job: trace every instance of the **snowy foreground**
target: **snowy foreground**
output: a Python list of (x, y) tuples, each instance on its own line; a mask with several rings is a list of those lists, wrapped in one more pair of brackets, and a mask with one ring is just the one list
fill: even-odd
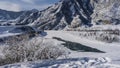
[(55, 37), (60, 38), (67, 41), (69, 41), (79, 43), (89, 47), (91, 47), (99, 50), (105, 52), (105, 53), (90, 52), (76, 51), (71, 50), (66, 48), (66, 51), (67, 49), (70, 53), (67, 56), (67, 58), (63, 57), (60, 57), (56, 60), (46, 60), (41, 61), (27, 62), (13, 64), (1, 66), (0, 68), (120, 68), (120, 47), (119, 42), (113, 43), (107, 43), (99, 41), (93, 40), (82, 38), (77, 35), (70, 33), (72, 32), (62, 31), (45, 31), (47, 32), (47, 36), (44, 37), (44, 38), (52, 40), (54, 40), (54, 44), (64, 43), (65, 42), (55, 39), (52, 38)]
[(84, 58), (78, 58), (64, 59), (55, 60), (53, 61), (54, 60), (40, 61), (23, 63), (13, 64), (11, 65), (1, 66), (1, 68), (120, 68), (120, 66), (112, 64), (107, 63), (109, 62), (109, 59), (107, 58), (95, 58), (97, 59), (91, 58), (86, 58), (88, 57)]

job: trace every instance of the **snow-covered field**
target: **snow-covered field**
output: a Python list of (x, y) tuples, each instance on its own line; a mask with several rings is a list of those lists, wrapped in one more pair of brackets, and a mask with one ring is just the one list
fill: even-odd
[(82, 38), (76, 35), (70, 34), (69, 32), (65, 31), (47, 31), (48, 35), (46, 36), (47, 38), (58, 37), (63, 39), (66, 40), (79, 43), (83, 44), (87, 46), (95, 48), (105, 52), (107, 53), (98, 53), (84, 52), (78, 52), (72, 51), (72, 52), (69, 57), (73, 58), (86, 57), (97, 57), (95, 58), (100, 57), (107, 57), (111, 58), (112, 62), (112, 63), (119, 64), (120, 64), (120, 60), (119, 62), (120, 56), (119, 57), (120, 51), (120, 44), (119, 46), (120, 43), (107, 43), (99, 41), (87, 39), (86, 38)]
[[(70, 52), (67, 56), (67, 58), (63, 57), (60, 57), (56, 60), (42, 60), (42, 61), (40, 60), (32, 62), (28, 62), (18, 63), (7, 65), (1, 66), (0, 68), (120, 68), (120, 47), (119, 42), (108, 43), (100, 41), (89, 39), (83, 38), (85, 37), (80, 37), (76, 34), (77, 35), (70, 33), (72, 32), (66, 31), (44, 31), (48, 33), (47, 34), (44, 38), (46, 39), (50, 39), (50, 40), (54, 38), (52, 37), (56, 37), (61, 39), (64, 40), (71, 42), (73, 42), (85, 45), (85, 46), (94, 48), (104, 52), (106, 53), (89, 52), (77, 51), (75, 51), (71, 50), (65, 47), (67, 51), (68, 50)], [(55, 44), (64, 43), (64, 41), (59, 41), (61, 40), (54, 39)]]

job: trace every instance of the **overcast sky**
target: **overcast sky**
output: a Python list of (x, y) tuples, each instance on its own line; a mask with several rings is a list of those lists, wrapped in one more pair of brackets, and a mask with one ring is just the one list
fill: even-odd
[(0, 0), (0, 9), (2, 9), (12, 11), (19, 11), (24, 10), (37, 9), (41, 10), (59, 1), (60, 0)]

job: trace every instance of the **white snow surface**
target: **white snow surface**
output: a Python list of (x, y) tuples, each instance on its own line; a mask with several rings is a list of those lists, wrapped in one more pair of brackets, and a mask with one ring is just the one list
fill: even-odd
[(109, 59), (107, 58), (99, 58), (93, 59), (95, 58), (90, 58), (84, 57), (86, 58), (77, 58), (65, 59), (61, 59), (53, 61), (53, 60), (39, 61), (32, 62), (22, 63), (15, 64), (2, 66), (0, 68), (120, 68), (120, 66), (112, 64), (109, 64), (107, 63)]
[[(56, 60), (42, 60), (42, 61), (40, 60), (32, 62), (28, 62), (18, 63), (2, 66), (0, 68), (120, 68), (120, 45), (119, 45), (120, 43), (107, 43), (94, 40), (86, 39), (87, 38), (82, 38), (77, 35), (73, 34), (70, 33), (72, 32), (66, 31), (45, 31), (47, 32), (47, 36), (43, 37), (45, 38), (49, 38), (50, 39), (54, 37), (56, 37), (69, 41), (78, 43), (94, 48), (98, 49), (105, 52), (106, 53), (102, 53), (88, 52), (82, 52), (74, 51), (70, 50), (70, 53), (67, 58), (60, 57)], [(61, 41), (59, 42), (54, 41), (57, 43), (62, 43)]]
[(71, 51), (74, 52), (70, 54), (71, 59), (72, 58), (73, 58), (77, 57), (75, 58), (82, 57), (96, 57), (94, 58), (101, 57), (108, 57), (112, 59), (112, 63), (114, 63), (118, 62), (119, 65), (120, 63), (119, 59), (120, 57), (118, 54), (120, 54), (120, 44), (119, 46), (120, 43), (107, 43), (99, 41), (87, 39), (86, 38), (82, 38), (76, 35), (71, 34), (71, 32), (63, 31), (47, 31), (48, 35), (46, 36), (49, 38), (54, 37), (58, 37), (68, 41), (76, 42), (82, 44), (86, 45), (87, 46), (95, 48), (105, 52), (107, 53), (98, 53), (84, 52), (77, 52)]

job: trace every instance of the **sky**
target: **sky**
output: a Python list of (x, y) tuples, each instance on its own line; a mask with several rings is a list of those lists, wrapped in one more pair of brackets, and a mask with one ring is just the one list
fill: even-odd
[(60, 0), (0, 0), (0, 9), (2, 9), (10, 11), (18, 11), (27, 10), (36, 9), (41, 10), (48, 7), (49, 6), (59, 1)]

